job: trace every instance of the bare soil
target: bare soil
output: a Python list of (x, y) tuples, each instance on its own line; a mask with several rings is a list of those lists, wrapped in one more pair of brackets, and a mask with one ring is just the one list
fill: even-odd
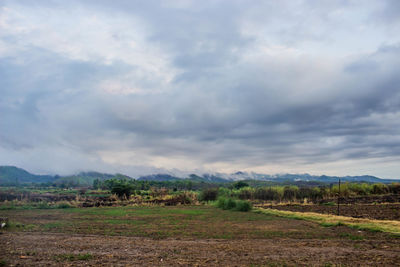
[(250, 212), (245, 213), (221, 210), (207, 206), (182, 206), (180, 207), (136, 207), (84, 208), (68, 210), (20, 210), (0, 211), (0, 217), (8, 217), (11, 222), (23, 223), (24, 227), (15, 227), (0, 232), (0, 265), (7, 266), (340, 266), (400, 266), (400, 239), (386, 233), (361, 231), (344, 226), (326, 227), (311, 222), (278, 217)]
[[(0, 241), (2, 245), (0, 256), (7, 259), (7, 263), (11, 266), (132, 266), (288, 266), (327, 266), (339, 264), (350, 266), (367, 266), (371, 265), (396, 266), (400, 263), (400, 254), (399, 241), (376, 240), (367, 242), (344, 240), (284, 239), (228, 240), (206, 239), (197, 239), (189, 240), (169, 239), (157, 240), (146, 238), (115, 236), (81, 235), (46, 233), (13, 232), (0, 235)], [(88, 260), (62, 260), (59, 255), (69, 255), (72, 254), (89, 254), (93, 257)]]

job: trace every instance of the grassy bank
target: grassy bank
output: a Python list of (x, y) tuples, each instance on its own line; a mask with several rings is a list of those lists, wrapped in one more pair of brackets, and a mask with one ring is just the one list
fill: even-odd
[(341, 216), (332, 215), (309, 212), (301, 212), (285, 211), (270, 209), (256, 208), (255, 212), (264, 214), (277, 216), (287, 218), (310, 221), (318, 223), (323, 226), (330, 226), (345, 225), (355, 229), (366, 230), (376, 232), (385, 232), (394, 234), (400, 237), (400, 221), (381, 220), (377, 220), (361, 218), (356, 218)]

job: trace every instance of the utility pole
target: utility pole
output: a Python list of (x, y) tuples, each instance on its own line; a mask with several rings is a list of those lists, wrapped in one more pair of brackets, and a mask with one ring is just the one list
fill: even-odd
[(340, 196), (341, 192), (340, 191), (341, 181), (339, 177), (338, 190), (338, 194), (337, 205), (338, 203), (337, 210), (337, 214), (339, 217), (340, 213)]

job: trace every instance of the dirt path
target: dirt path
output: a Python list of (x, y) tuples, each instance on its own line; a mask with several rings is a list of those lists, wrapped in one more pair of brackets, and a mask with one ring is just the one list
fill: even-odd
[[(340, 264), (352, 266), (380, 265), (395, 266), (400, 264), (400, 240), (396, 239), (368, 240), (357, 240), (281, 239), (231, 240), (202, 239), (192, 240), (167, 239), (159, 240), (135, 237), (88, 235), (76, 235), (52, 233), (22, 232), (8, 232), (0, 235), (0, 258), (6, 261), (7, 266), (130, 266), (258, 266), (262, 265), (271, 266), (293, 265), (308, 266), (331, 266), (328, 264)], [(84, 260), (74, 260), (66, 259), (65, 255), (90, 254), (92, 258)]]

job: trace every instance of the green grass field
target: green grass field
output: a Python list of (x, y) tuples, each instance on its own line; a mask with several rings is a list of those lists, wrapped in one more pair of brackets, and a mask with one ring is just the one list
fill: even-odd
[[(332, 223), (298, 216), (256, 212), (242, 212), (231, 210), (224, 210), (211, 205), (193, 206), (181, 206), (133, 206), (55, 209), (0, 210), (0, 217), (7, 217), (11, 223), (10, 227), (1, 230), (0, 239), (9, 244), (3, 254), (0, 251), (0, 258), (11, 264), (32, 264), (51, 262), (55, 264), (87, 264), (96, 266), (107, 261), (110, 266), (122, 263), (127, 264), (134, 262), (138, 265), (158, 265), (161, 259), (168, 260), (167, 264), (175, 266), (183, 263), (196, 262), (207, 267), (210, 256), (215, 264), (228, 265), (239, 261), (241, 266), (263, 266), (269, 263), (278, 264), (270, 266), (296, 266), (300, 260), (304, 265), (324, 266), (328, 263), (359, 263), (363, 266), (369, 262), (393, 264), (400, 261), (398, 254), (399, 238), (390, 233), (367, 231), (350, 227), (340, 223)], [(336, 256), (339, 250), (341, 257)], [(385, 258), (380, 257), (385, 252)]]
[[(62, 209), (5, 210), (1, 212), (2, 216), (8, 217), (12, 223), (11, 231), (60, 232), (64, 233), (131, 236), (148, 237), (156, 239), (169, 238), (239, 239), (282, 238), (294, 238), (298, 239), (309, 238), (326, 239), (345, 238), (349, 236), (339, 231), (332, 230), (336, 225), (323, 225), (317, 223), (269, 214), (250, 212), (245, 213), (236, 211), (218, 209), (212, 206), (176, 206), (172, 207), (152, 206), (126, 206), (121, 207), (76, 208)], [(350, 231), (352, 238), (357, 239), (360, 234), (349, 228), (346, 232)]]

